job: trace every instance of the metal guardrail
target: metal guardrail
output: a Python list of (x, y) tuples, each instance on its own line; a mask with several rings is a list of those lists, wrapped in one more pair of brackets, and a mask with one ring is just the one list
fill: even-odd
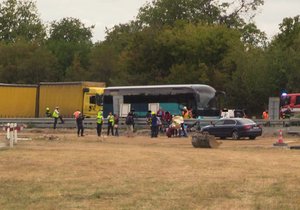
[[(53, 124), (54, 120), (51, 118), (0, 118), (0, 125), (4, 125), (10, 123), (25, 124), (29, 128), (53, 128)], [(274, 127), (300, 126), (300, 119), (290, 119), (272, 120), (266, 121), (262, 119), (253, 119), (256, 123), (263, 126)], [(206, 126), (217, 119), (200, 119), (202, 120), (194, 119), (189, 119), (184, 122), (190, 126), (195, 125), (199, 127)], [(74, 118), (64, 118), (64, 124), (61, 124), (58, 120), (57, 128), (76, 128), (76, 123)], [(136, 128), (149, 128), (146, 121), (146, 118), (135, 118), (135, 124)], [(85, 128), (96, 128), (96, 118), (87, 118), (83, 121)], [(120, 118), (119, 123), (119, 128), (125, 128), (125, 118)], [(104, 126), (107, 126), (107, 120), (104, 120)]]

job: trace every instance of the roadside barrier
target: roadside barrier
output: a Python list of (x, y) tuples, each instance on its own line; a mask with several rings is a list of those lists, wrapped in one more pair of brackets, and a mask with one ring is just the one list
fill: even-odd
[[(4, 124), (13, 122), (20, 124), (25, 124), (29, 128), (53, 128), (53, 122), (54, 122), (53, 118), (0, 118), (0, 124)], [(251, 119), (259, 125), (261, 125), (264, 127), (287, 127), (291, 126), (296, 127), (300, 126), (300, 119), (292, 119), (270, 120), (266, 125), (266, 121), (262, 119)], [(198, 120), (196, 119), (192, 119), (184, 120), (188, 127), (192, 127), (195, 129), (200, 128), (213, 122), (217, 120), (215, 117), (210, 119), (202, 119)], [(64, 118), (64, 124), (57, 123), (57, 128), (76, 128), (76, 123), (74, 118)], [(135, 127), (138, 129), (148, 129), (149, 127), (147, 123), (146, 118), (135, 118)], [(96, 128), (96, 118), (86, 118), (83, 122), (85, 128)], [(125, 129), (126, 125), (125, 124), (125, 118), (120, 118), (119, 123), (119, 129)], [(107, 126), (107, 121), (105, 118), (103, 126)]]

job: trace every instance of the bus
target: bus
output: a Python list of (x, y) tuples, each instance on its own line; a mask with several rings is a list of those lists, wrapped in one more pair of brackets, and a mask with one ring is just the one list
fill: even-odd
[(121, 117), (125, 117), (129, 111), (134, 111), (135, 116), (140, 117), (145, 117), (148, 111), (156, 112), (159, 108), (169, 112), (173, 115), (181, 115), (182, 109), (185, 107), (192, 110), (193, 118), (204, 117), (220, 117), (220, 106), (219, 99), (221, 95), (224, 95), (224, 92), (218, 92), (211, 86), (200, 84), (185, 84), (183, 85), (158, 85), (136, 86), (128, 86), (108, 87), (104, 89), (103, 108), (104, 106), (104, 116), (107, 116), (109, 112), (117, 114)]

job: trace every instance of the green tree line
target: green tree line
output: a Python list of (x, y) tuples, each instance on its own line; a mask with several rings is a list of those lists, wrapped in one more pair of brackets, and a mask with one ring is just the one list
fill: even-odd
[(14, 0), (7, 0), (0, 3), (0, 83), (9, 83), (34, 84), (44, 81), (80, 81), (84, 80), (104, 82), (109, 86), (118, 85), (182, 84), (208, 84), (219, 90), (226, 92), (226, 106), (234, 108), (245, 108), (251, 113), (259, 113), (267, 106), (269, 96), (279, 96), (281, 90), (286, 90), (290, 92), (299, 92), (300, 62), (300, 27), (299, 16), (284, 18), (279, 26), (279, 33), (268, 41), (265, 33), (257, 28), (253, 20), (258, 8), (264, 4), (264, 0), (252, 0), (224, 1), (220, 2), (216, 0), (154, 0), (141, 7), (135, 19), (127, 23), (117, 25), (107, 30), (105, 40), (93, 43), (93, 26), (87, 26), (78, 19), (70, 17), (44, 24), (40, 18), (34, 1)]

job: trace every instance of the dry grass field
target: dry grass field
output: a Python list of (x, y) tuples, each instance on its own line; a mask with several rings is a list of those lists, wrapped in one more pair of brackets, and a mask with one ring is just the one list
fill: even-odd
[[(32, 137), (33, 141), (21, 141), (12, 149), (0, 149), (0, 209), (28, 209), (45, 210), (60, 209), (166, 209), (263, 209), (300, 209), (300, 150), (291, 150), (280, 148), (275, 148), (271, 145), (278, 139), (274, 136), (264, 137), (254, 140), (222, 140), (222, 145), (216, 149), (196, 149), (191, 146), (191, 138), (173, 138), (169, 139), (163, 136), (153, 140), (147, 136), (136, 136), (132, 138), (122, 137), (108, 137), (104, 139), (99, 139), (95, 136), (94, 131), (88, 131), (87, 135), (79, 138), (74, 134), (75, 130), (62, 130), (55, 133), (51, 130), (33, 130), (23, 135)], [(300, 145), (300, 139), (294, 137), (284, 139), (290, 144)], [(49, 140), (51, 135), (60, 139)], [(4, 133), (1, 133), (0, 139), (4, 139)]]

